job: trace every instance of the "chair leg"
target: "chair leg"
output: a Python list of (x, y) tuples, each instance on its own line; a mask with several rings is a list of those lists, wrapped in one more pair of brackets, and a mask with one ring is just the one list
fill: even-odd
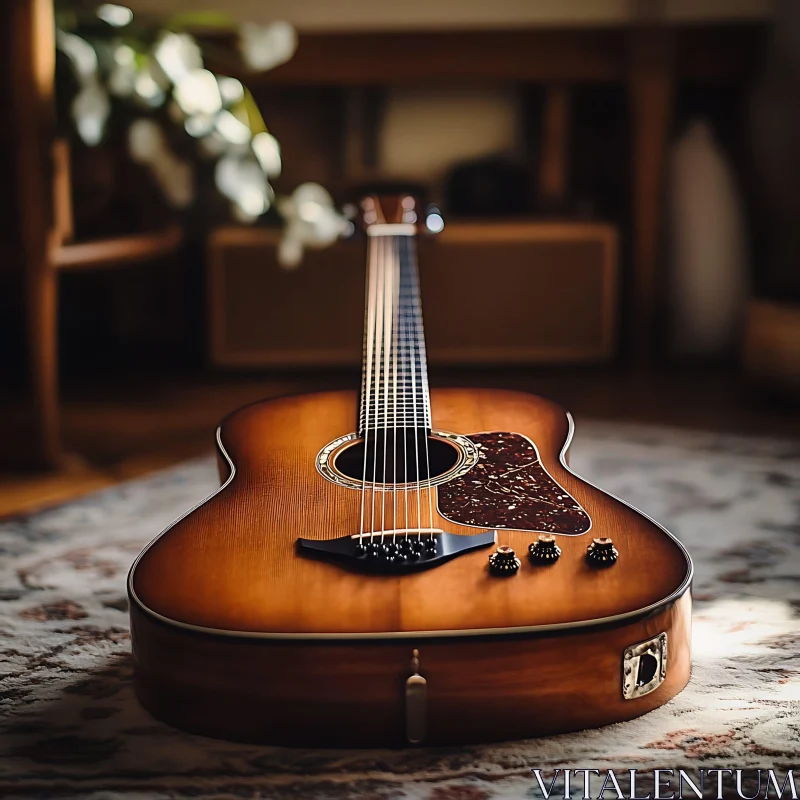
[(36, 427), (38, 460), (47, 466), (58, 466), (62, 457), (60, 435), (58, 387), (58, 359), (57, 336), (58, 314), (57, 302), (58, 278), (55, 270), (48, 263), (33, 269), (29, 267), (26, 279), (29, 377), (31, 387)]
[(52, 0), (11, 0), (12, 79), (13, 123), (17, 141), (18, 181), (18, 202), (20, 209), (20, 239), (24, 271), (29, 377), (36, 431), (26, 455), (39, 466), (60, 466), (61, 448), (59, 432), (57, 354), (57, 278), (53, 256), (56, 243), (53, 232), (53, 167), (55, 38)]

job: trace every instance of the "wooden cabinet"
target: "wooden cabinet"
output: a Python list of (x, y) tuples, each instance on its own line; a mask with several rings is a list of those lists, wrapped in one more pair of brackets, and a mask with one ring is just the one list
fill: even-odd
[[(587, 362), (609, 359), (615, 353), (618, 273), (617, 232), (613, 226), (598, 223), (512, 222), (506, 223), (451, 223), (435, 238), (419, 240), (419, 262), (429, 361), (440, 364), (502, 364)], [(299, 268), (287, 272), (276, 261), (277, 232), (264, 229), (219, 228), (210, 236), (208, 257), (210, 359), (216, 366), (249, 367), (312, 365), (358, 365), (361, 359), (366, 243), (357, 240), (339, 243), (323, 251), (307, 251)]]

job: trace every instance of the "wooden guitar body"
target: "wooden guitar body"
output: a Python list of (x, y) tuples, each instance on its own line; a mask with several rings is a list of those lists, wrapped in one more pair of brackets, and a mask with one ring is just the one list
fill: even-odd
[[(437, 482), (371, 490), (337, 471), (338, 456), (357, 441), (352, 435), (358, 412), (358, 394), (342, 392), (293, 397), (250, 405), (225, 419), (218, 432), (223, 488), (158, 536), (136, 561), (128, 577), (137, 691), (142, 703), (160, 720), (209, 736), (277, 744), (339, 747), (466, 743), (530, 737), (592, 727), (636, 717), (666, 702), (684, 687), (690, 674), (690, 559), (682, 546), (654, 521), (574, 475), (565, 463), (573, 422), (560, 407), (537, 396), (490, 390), (432, 390), (431, 434), (454, 448), (457, 463)], [(393, 564), (314, 552), (313, 543), (341, 539), (368, 544), (375, 531), (392, 531), (390, 541), (435, 536), (425, 530), (468, 537), (493, 531), (496, 542), (426, 566), (425, 557)], [(506, 575), (488, 565), (497, 545), (512, 547), (521, 564)], [(610, 539), (619, 558), (608, 565), (587, 558), (587, 546)], [(545, 549), (556, 542), (561, 556), (546, 563), (528, 554), (541, 532)]]

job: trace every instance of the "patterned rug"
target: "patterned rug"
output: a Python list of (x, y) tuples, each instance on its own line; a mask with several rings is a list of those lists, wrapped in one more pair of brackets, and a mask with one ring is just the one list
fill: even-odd
[[(186, 464), (55, 509), (0, 524), (0, 796), (89, 797), (99, 800), (154, 798), (425, 798), (429, 800), (474, 800), (541, 797), (530, 769), (586, 768), (651, 771), (655, 768), (797, 768), (800, 754), (800, 443), (646, 427), (592, 423), (580, 425), (571, 460), (577, 471), (667, 524), (687, 545), (696, 562), (693, 677), (688, 688), (670, 703), (640, 719), (602, 729), (544, 739), (478, 747), (356, 752), (295, 750), (230, 744), (180, 733), (154, 720), (138, 706), (133, 694), (124, 577), (133, 558), (154, 534), (216, 487), (215, 465), (211, 458)], [(576, 780), (572, 796), (583, 796), (582, 784)]]

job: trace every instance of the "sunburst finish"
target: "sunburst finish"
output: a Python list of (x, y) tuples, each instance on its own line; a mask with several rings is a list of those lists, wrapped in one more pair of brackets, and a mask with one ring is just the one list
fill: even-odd
[[(578, 477), (567, 465), (566, 454), (572, 435), (572, 418), (555, 404), (537, 396), (489, 390), (428, 390), (415, 375), (408, 391), (424, 391), (427, 407), (379, 404), (393, 365), (408, 371), (399, 348), (386, 365), (373, 359), (373, 377), (383, 368), (383, 383), (364, 383), (361, 394), (342, 392), (293, 397), (250, 405), (227, 418), (217, 432), (223, 488), (162, 533), (139, 557), (128, 578), (138, 690), (142, 702), (157, 716), (181, 727), (215, 736), (287, 744), (385, 746), (407, 743), (405, 686), (414, 649), (427, 684), (425, 744), (480, 741), (546, 734), (627, 719), (664, 703), (684, 686), (689, 676), (691, 561), (682, 546), (654, 521)], [(457, 478), (461, 485), (416, 483), (403, 488), (345, 484), (320, 471), (319, 460), (327, 445), (354, 432), (369, 437), (369, 414), (388, 422), (400, 413), (425, 430), (453, 432), (490, 447), (492, 432), (513, 434), (528, 442), (539, 462), (531, 476), (543, 500), (561, 513), (514, 517), (514, 502), (471, 503), (469, 477), (477, 492), (486, 490), (476, 464)], [(392, 574), (304, 556), (297, 548), (297, 538), (325, 540), (386, 530), (439, 530), (453, 534), (472, 534), (495, 526), (498, 544), (512, 547), (522, 562), (517, 574), (498, 578), (488, 567), (489, 550), (473, 550), (434, 567)], [(623, 694), (624, 653), (632, 646), (664, 633), (669, 641), (663, 680), (651, 691), (629, 700)], [(542, 567), (526, 557), (539, 532), (553, 532), (562, 553), (556, 562)], [(613, 567), (598, 570), (586, 560), (587, 545), (601, 537), (611, 538), (620, 555)], [(497, 496), (527, 497), (512, 470), (498, 472), (490, 489)], [(397, 347), (397, 313), (392, 317), (383, 305)], [(513, 529), (515, 519), (528, 520), (527, 529)], [(471, 512), (458, 516), (461, 499)]]

